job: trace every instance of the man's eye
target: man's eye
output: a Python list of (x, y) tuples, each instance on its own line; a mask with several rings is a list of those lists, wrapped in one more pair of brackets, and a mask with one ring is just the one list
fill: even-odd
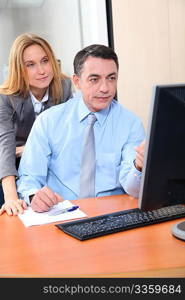
[(97, 82), (98, 80), (98, 78), (90, 78), (90, 82)]
[(116, 80), (116, 76), (111, 76), (108, 78), (111, 82), (112, 81)]

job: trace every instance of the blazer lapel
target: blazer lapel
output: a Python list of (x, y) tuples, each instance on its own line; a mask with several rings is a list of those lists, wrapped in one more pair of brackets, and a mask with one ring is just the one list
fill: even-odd
[(35, 119), (35, 116), (33, 106), (31, 99), (31, 98), (29, 95), (27, 98), (23, 98), (19, 96), (15, 96), (13, 100), (11, 101), (14, 108), (14, 110), (17, 115), (20, 122), (24, 122), (26, 119), (26, 122), (29, 122), (29, 119), (31, 123), (33, 123)]
[(43, 103), (44, 107), (44, 111), (45, 110), (49, 108), (54, 105), (52, 101), (51, 95), (49, 93), (49, 96), (48, 101), (47, 101)]

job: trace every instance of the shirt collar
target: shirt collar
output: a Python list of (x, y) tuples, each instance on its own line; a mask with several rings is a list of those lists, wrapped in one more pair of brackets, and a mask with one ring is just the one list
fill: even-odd
[[(85, 104), (83, 100), (82, 96), (80, 96), (78, 108), (78, 112), (79, 120), (80, 122), (88, 116), (91, 112)], [(109, 112), (110, 104), (108, 107), (104, 109), (94, 113), (96, 116), (98, 123), (99, 121), (100, 126), (102, 126), (107, 117), (107, 116)]]
[(48, 101), (49, 95), (49, 89), (47, 89), (45, 94), (41, 101), (37, 100), (35, 96), (33, 95), (31, 91), (29, 91), (33, 105), (37, 103), (43, 103), (47, 101)]

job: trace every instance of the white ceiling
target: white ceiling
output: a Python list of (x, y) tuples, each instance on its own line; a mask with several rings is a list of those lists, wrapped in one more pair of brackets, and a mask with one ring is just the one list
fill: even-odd
[(0, 0), (0, 6), (1, 10), (3, 8), (16, 8), (33, 7), (39, 7), (43, 4), (44, 0)]

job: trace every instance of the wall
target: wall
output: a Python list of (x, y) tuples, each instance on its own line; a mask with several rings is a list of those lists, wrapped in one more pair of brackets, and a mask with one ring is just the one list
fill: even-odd
[(61, 59), (62, 69), (67, 75), (71, 76), (73, 73), (73, 60), (76, 53), (85, 46), (95, 43), (102, 43), (107, 44), (107, 28), (106, 19), (105, 0), (46, 0), (40, 1), (41, 5), (30, 6), (31, 1), (19, 1), (19, 3), (25, 3), (15, 7), (14, 3), (16, 1), (4, 1), (4, 3), (0, 0), (0, 73), (0, 84), (6, 76), (4, 74), (5, 66), (8, 62), (8, 57), (10, 48), (15, 38), (20, 34), (26, 32), (32, 32), (38, 34), (47, 39), (53, 48), (58, 59)]
[(185, 83), (185, 0), (112, 0), (114, 40), (115, 50), (119, 56), (120, 66), (118, 88), (118, 99), (122, 104), (136, 113), (142, 120), (147, 129), (147, 124), (152, 94), (152, 88), (157, 84)]
[(108, 45), (107, 25), (106, 12), (106, 5), (104, 0), (80, 0), (81, 21), (82, 35), (82, 43), (84, 47), (94, 43), (98, 43), (106, 45)]
[(62, 68), (69, 76), (72, 71), (72, 62), (74, 55), (81, 47), (81, 31), (79, 17), (79, 1), (73, 0), (64, 0), (60, 1), (56, 0), (44, 0), (42, 7), (31, 7), (7, 8), (1, 9), (0, 20), (0, 36), (5, 38), (6, 43), (4, 43), (2, 48), (6, 51), (6, 55), (0, 55), (1, 59), (0, 64), (7, 62), (10, 47), (15, 37), (24, 32), (32, 32), (40, 35), (47, 39), (53, 48), (58, 59), (61, 59), (62, 63)]

